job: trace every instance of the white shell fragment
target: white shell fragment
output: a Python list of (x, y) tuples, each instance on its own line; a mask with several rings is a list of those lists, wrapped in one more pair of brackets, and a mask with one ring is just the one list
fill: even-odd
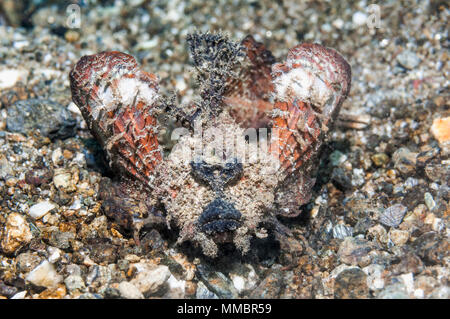
[(56, 207), (55, 205), (47, 201), (46, 201), (35, 204), (31, 207), (28, 213), (32, 218), (36, 219), (36, 220), (41, 218), (47, 214), (49, 212)]

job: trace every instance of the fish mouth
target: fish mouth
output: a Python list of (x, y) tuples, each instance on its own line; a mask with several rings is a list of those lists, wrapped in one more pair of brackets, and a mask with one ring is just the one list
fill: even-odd
[(198, 219), (198, 224), (200, 227), (201, 231), (209, 235), (213, 235), (235, 231), (237, 229), (242, 225), (240, 221), (242, 214), (235, 208), (233, 204), (220, 197), (214, 200), (204, 209), (202, 213)]

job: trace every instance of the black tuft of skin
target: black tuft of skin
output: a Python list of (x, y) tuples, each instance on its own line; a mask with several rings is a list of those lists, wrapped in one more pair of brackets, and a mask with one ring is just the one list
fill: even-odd
[(216, 34), (206, 33), (194, 33), (187, 36), (190, 54), (195, 68), (197, 72), (196, 76), (200, 86), (200, 95), (202, 99), (197, 106), (201, 112), (210, 116), (217, 116), (222, 110), (223, 98), (225, 91), (227, 78), (236, 77), (233, 71), (234, 67), (240, 62), (240, 58), (245, 56), (245, 52), (240, 43), (229, 40), (228, 37), (221, 33)]

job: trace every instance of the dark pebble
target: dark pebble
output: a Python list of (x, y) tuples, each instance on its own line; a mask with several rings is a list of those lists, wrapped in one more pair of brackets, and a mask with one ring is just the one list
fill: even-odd
[(398, 149), (397, 149), (392, 156), (392, 159), (394, 163), (394, 167), (404, 176), (414, 175), (415, 172), (416, 174), (416, 158), (417, 154), (410, 151), (408, 148), (403, 147)]
[(52, 179), (53, 175), (51, 171), (48, 169), (34, 169), (27, 171), (25, 175), (25, 182), (28, 184), (35, 186), (40, 186), (41, 184), (45, 184), (49, 183)]
[(372, 249), (373, 249), (373, 245), (365, 239), (360, 238), (346, 237), (339, 247), (338, 254), (341, 262), (351, 265), (366, 265), (370, 263), (371, 257), (369, 254)]
[(367, 217), (362, 217), (364, 218), (359, 219), (355, 225), (354, 228), (354, 234), (356, 235), (361, 234), (365, 234), (369, 228), (373, 226), (374, 224), (373, 220), (371, 218)]
[(182, 266), (182, 265), (177, 262), (171, 257), (165, 254), (162, 255), (161, 264), (164, 265), (168, 266), (170, 271), (174, 276), (178, 278), (182, 278), (183, 277), (185, 272), (183, 267)]
[(436, 232), (427, 232), (416, 239), (416, 253), (422, 260), (427, 266), (439, 264), (443, 264), (445, 256), (448, 256), (448, 252), (450, 249), (448, 241), (443, 238), (440, 238)]
[(350, 175), (345, 173), (343, 169), (338, 167), (334, 169), (331, 176), (331, 180), (334, 185), (339, 189), (342, 191), (350, 190), (352, 187), (351, 181), (351, 177)]
[(36, 252), (40, 255), (43, 256), (47, 256), (46, 246), (45, 243), (43, 243), (41, 239), (36, 237), (32, 239), (29, 245), (29, 249)]
[(400, 258), (400, 262), (398, 264), (394, 265), (392, 269), (392, 273), (396, 275), (400, 275), (406, 273), (410, 273), (410, 272), (416, 275), (420, 273), (424, 270), (424, 266), (422, 261), (418, 256), (414, 254), (409, 252)]
[(64, 192), (63, 190), (59, 189), (58, 189), (54, 196), (53, 195), (52, 200), (56, 203), (61, 206), (69, 205), (73, 198), (73, 196)]
[(74, 136), (76, 132), (76, 120), (73, 118), (71, 113), (63, 106), (58, 103), (49, 100), (41, 99), (30, 99), (15, 102), (7, 110), (7, 116), (6, 125), (8, 131), (26, 134), (30, 131), (39, 130), (43, 135), (53, 139), (58, 138), (62, 139)]
[(345, 216), (345, 222), (349, 223), (350, 225), (354, 225), (360, 220), (368, 217), (368, 212), (363, 209), (362, 209), (359, 207), (351, 207), (351, 205), (348, 206), (349, 210), (346, 210), (345, 213), (344, 218)]
[(11, 277), (13, 278), (4, 279), (4, 283), (9, 286), (12, 286), (18, 289), (19, 290), (24, 290), (26, 286), (25, 280), (23, 278), (17, 277)]
[(381, 140), (379, 136), (374, 134), (371, 134), (367, 140), (367, 142), (366, 146), (368, 150), (372, 151), (379, 145)]
[(282, 271), (277, 268), (271, 271), (270, 273), (250, 295), (250, 299), (272, 299), (279, 298), (281, 290), (284, 285), (284, 280)]
[(145, 234), (145, 236), (140, 240), (141, 242), (141, 246), (143, 249), (144, 253), (147, 253), (154, 250), (164, 250), (167, 245), (167, 244), (156, 229), (152, 229), (149, 233)]
[(408, 208), (408, 210), (413, 210), (417, 205), (425, 203), (424, 202), (424, 194), (429, 190), (422, 185), (418, 185), (407, 191), (402, 201), (402, 204)]
[(336, 277), (334, 285), (334, 297), (338, 299), (364, 299), (369, 297), (369, 290), (366, 281), (366, 275), (361, 269), (357, 268), (353, 268), (344, 270)]
[(49, 244), (52, 246), (65, 250), (70, 248), (70, 241), (74, 239), (75, 239), (75, 235), (73, 233), (69, 232), (54, 231), (51, 235), (49, 240)]
[(237, 298), (238, 294), (233, 284), (230, 279), (226, 277), (222, 272), (215, 271), (208, 266), (200, 264), (197, 267), (196, 275), (205, 285), (208, 289), (214, 293), (220, 298)]
[(424, 167), (427, 163), (439, 154), (440, 150), (438, 147), (433, 147), (431, 150), (425, 151), (418, 154), (416, 158), (417, 165), (420, 166)]
[(114, 245), (104, 243), (106, 244), (95, 244), (89, 245), (89, 251), (90, 251), (89, 255), (90, 257), (95, 263), (102, 264), (106, 265), (107, 264), (115, 263), (118, 257), (117, 251), (117, 247)]
[(18, 271), (24, 273), (28, 272), (35, 268), (35, 267), (41, 263), (42, 259), (42, 258), (35, 254), (27, 252), (26, 252), (19, 254), (16, 258), (16, 266)]
[(432, 182), (447, 183), (450, 179), (450, 166), (448, 165), (443, 165), (439, 163), (430, 163), (425, 166), (424, 171), (429, 180), (434, 181)]
[(0, 295), (9, 298), (11, 297), (18, 292), (18, 289), (15, 287), (10, 286), (5, 284), (1, 281), (0, 282)]
[(105, 289), (104, 294), (105, 299), (119, 299), (120, 297), (120, 292), (119, 290), (114, 288), (109, 287)]
[(117, 261), (117, 265), (118, 269), (126, 272), (128, 269), (129, 265), (129, 261), (124, 259), (120, 259)]

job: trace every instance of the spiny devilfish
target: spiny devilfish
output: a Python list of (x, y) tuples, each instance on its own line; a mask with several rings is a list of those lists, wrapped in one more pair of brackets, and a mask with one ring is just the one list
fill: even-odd
[[(273, 55), (249, 35), (240, 43), (231, 42), (224, 34), (190, 34), (187, 39), (200, 91), (198, 100), (184, 106), (174, 106), (174, 99), (162, 98), (158, 92), (158, 77), (141, 70), (132, 56), (119, 52), (105, 52), (82, 57), (70, 73), (73, 100), (80, 109), (92, 133), (106, 151), (110, 165), (117, 173), (118, 181), (105, 180), (101, 185), (99, 193), (106, 214), (116, 219), (121, 225), (135, 230), (136, 242), (142, 225), (160, 220), (179, 229), (179, 243), (189, 240), (193, 243), (200, 245), (204, 254), (213, 257), (218, 255), (218, 243), (233, 243), (244, 254), (249, 251), (252, 236), (267, 236), (267, 228), (277, 224), (276, 215), (294, 217), (300, 213), (300, 206), (310, 200), (319, 149), (325, 137), (329, 132), (350, 89), (351, 67), (337, 51), (315, 44), (301, 43), (290, 50), (284, 63), (276, 64)], [(176, 143), (169, 151), (163, 148), (164, 137), (169, 133), (178, 138)], [(166, 123), (174, 123), (179, 126), (175, 130)]]

